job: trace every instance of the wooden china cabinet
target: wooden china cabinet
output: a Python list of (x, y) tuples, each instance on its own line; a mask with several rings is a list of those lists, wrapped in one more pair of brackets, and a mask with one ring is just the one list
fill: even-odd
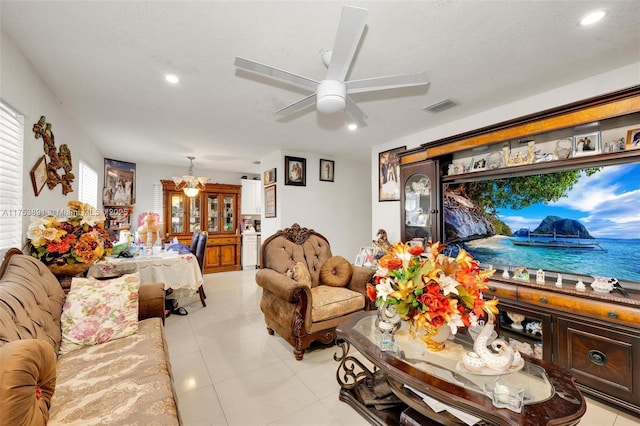
[(185, 245), (189, 246), (195, 229), (208, 232), (208, 240), (204, 268), (205, 273), (240, 270), (241, 238), (238, 229), (238, 222), (240, 217), (241, 185), (221, 184), (208, 183), (205, 189), (194, 197), (187, 197), (182, 190), (176, 190), (174, 182), (170, 180), (162, 180), (164, 213), (164, 236), (171, 239), (176, 238)]

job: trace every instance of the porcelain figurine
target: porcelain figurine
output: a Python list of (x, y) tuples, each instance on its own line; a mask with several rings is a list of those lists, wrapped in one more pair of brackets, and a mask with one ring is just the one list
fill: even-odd
[(491, 319), (482, 330), (474, 342), (474, 351), (481, 359), (488, 368), (498, 371), (504, 371), (511, 367), (514, 355), (514, 351), (504, 339), (496, 339), (491, 342), (490, 345), (493, 351), (488, 348), (488, 341), (494, 328), (493, 318)]
[(467, 351), (463, 356), (462, 360), (464, 365), (466, 369), (472, 372), (481, 372), (485, 366), (484, 362), (477, 353), (471, 351)]

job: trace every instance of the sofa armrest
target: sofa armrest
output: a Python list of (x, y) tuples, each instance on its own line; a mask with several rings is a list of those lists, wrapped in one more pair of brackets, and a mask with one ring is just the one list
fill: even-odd
[(278, 297), (288, 302), (293, 303), (297, 302), (296, 292), (300, 289), (306, 289), (310, 297), (310, 289), (303, 284), (301, 284), (289, 277), (272, 269), (261, 269), (256, 272), (255, 281), (261, 287), (271, 292)]
[(165, 298), (164, 285), (159, 283), (155, 284), (144, 284), (139, 287), (139, 312), (138, 319), (140, 320), (157, 317), (161, 318), (164, 324), (165, 314)]

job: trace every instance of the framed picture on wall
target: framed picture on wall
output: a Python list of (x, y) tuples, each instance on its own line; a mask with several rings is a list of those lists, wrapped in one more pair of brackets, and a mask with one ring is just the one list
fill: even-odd
[(30, 174), (35, 196), (38, 196), (42, 190), (48, 179), (47, 170), (46, 156), (42, 155), (37, 161), (33, 168), (31, 169)]
[(104, 177), (103, 205), (131, 205), (135, 203), (135, 188), (136, 164), (109, 159), (105, 158), (104, 162), (105, 166)]
[(573, 156), (579, 156), (592, 155), (597, 154), (601, 152), (600, 139), (600, 132), (594, 132), (594, 133), (579, 135), (573, 137)]
[(320, 164), (319, 177), (320, 181), (334, 182), (334, 169), (335, 163), (331, 160), (320, 159)]
[(397, 154), (404, 151), (407, 147), (405, 146), (386, 151), (379, 153), (379, 201), (400, 201), (400, 162)]
[(276, 218), (276, 185), (271, 185), (264, 188), (264, 201), (265, 205), (264, 210), (265, 214), (265, 218)]
[(304, 158), (285, 156), (285, 185), (302, 186), (306, 186), (306, 159)]
[(272, 168), (263, 172), (263, 183), (264, 185), (268, 185), (276, 183), (276, 168)]

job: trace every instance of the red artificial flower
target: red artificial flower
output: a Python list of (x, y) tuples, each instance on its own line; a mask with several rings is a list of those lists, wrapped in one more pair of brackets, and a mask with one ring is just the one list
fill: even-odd
[(377, 297), (377, 293), (375, 288), (373, 285), (369, 284), (367, 284), (366, 287), (366, 291), (367, 295), (371, 301), (375, 301)]
[(423, 247), (418, 245), (414, 245), (414, 246), (409, 247), (408, 252), (409, 253), (413, 256), (418, 256), (424, 252), (424, 248)]

